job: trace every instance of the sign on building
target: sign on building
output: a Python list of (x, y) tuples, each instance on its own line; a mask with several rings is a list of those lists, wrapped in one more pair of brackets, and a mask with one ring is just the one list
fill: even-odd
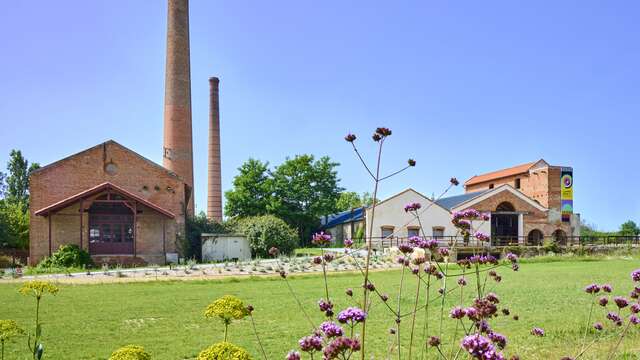
[(561, 216), (563, 222), (570, 222), (570, 219), (573, 212), (573, 172), (572, 168), (568, 167), (562, 167), (561, 170)]

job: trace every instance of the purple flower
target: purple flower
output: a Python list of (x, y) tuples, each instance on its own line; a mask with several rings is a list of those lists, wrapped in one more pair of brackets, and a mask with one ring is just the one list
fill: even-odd
[(345, 239), (344, 242), (344, 246), (348, 248), (350, 248), (353, 244), (354, 243), (352, 239)]
[(408, 166), (413, 167), (416, 165), (416, 161), (413, 159), (408, 159)]
[(598, 331), (599, 331), (603, 330), (603, 326), (602, 323), (598, 322), (597, 322), (593, 324), (593, 328)]
[(329, 311), (333, 309), (333, 304), (329, 301), (325, 301), (324, 299), (320, 299), (322, 300), (319, 300), (318, 305), (320, 309), (320, 311), (324, 312)]
[(413, 202), (405, 205), (404, 210), (405, 212), (416, 211), (420, 209), (421, 208), (421, 204), (417, 202)]
[(429, 346), (434, 347), (436, 347), (440, 345), (441, 343), (441, 341), (439, 337), (437, 336), (431, 336), (428, 340), (427, 342)]
[(593, 283), (595, 284), (591, 284), (586, 287), (585, 288), (585, 292), (589, 294), (595, 294), (599, 292), (600, 291), (600, 287), (597, 284)]
[(362, 322), (366, 319), (366, 313), (361, 309), (354, 307), (349, 307), (339, 313), (337, 318), (340, 323), (346, 323), (353, 326), (357, 323)]
[(316, 245), (322, 246), (326, 245), (330, 243), (332, 239), (332, 236), (321, 231), (322, 232), (316, 233), (314, 234), (312, 238), (312, 243)]
[(512, 265), (511, 266), (513, 271), (518, 271), (519, 269), (519, 264), (517, 263), (512, 263)]
[(531, 334), (535, 336), (542, 337), (546, 334), (545, 333), (543, 329), (538, 327), (534, 327), (531, 331)]
[(450, 253), (448, 248), (439, 248), (438, 251), (439, 255), (443, 257), (449, 257)]
[(617, 307), (621, 309), (627, 307), (629, 304), (628, 300), (625, 298), (620, 296), (616, 296), (615, 298), (614, 296), (614, 302), (616, 303)]
[(289, 352), (286, 357), (285, 360), (300, 360), (301, 358), (300, 353), (292, 350), (292, 351)]
[(460, 277), (457, 282), (459, 286), (466, 286), (467, 284), (467, 282), (465, 278), (464, 277)]
[(345, 136), (345, 140), (348, 142), (353, 143), (356, 139), (357, 138), (355, 134), (353, 134), (349, 133), (349, 134)]
[(510, 252), (506, 254), (506, 258), (513, 263), (517, 262), (518, 260), (518, 256), (515, 254)]
[(473, 321), (477, 321), (481, 319), (480, 318), (477, 309), (476, 309), (473, 307), (467, 307), (464, 311), (466, 315), (469, 319)]
[(485, 297), (486, 300), (494, 304), (498, 304), (500, 302), (498, 296), (494, 293), (490, 292), (492, 293), (488, 293)]
[(482, 333), (490, 333), (491, 331), (491, 329), (487, 321), (486, 320), (483, 320), (476, 322), (475, 325), (479, 332)]
[(398, 248), (402, 253), (407, 254), (412, 252), (413, 250), (413, 246), (408, 243), (401, 243), (398, 247)]
[(389, 128), (383, 127), (378, 127), (375, 132), (381, 136), (386, 137), (386, 136), (390, 136), (392, 133), (392, 132)]
[(631, 315), (629, 318), (630, 323), (634, 325), (636, 325), (640, 324), (640, 318), (637, 318), (639, 317), (635, 315)]
[(322, 257), (318, 256), (317, 256), (313, 258), (313, 263), (317, 265), (322, 264)]
[(325, 253), (323, 257), (324, 261), (328, 263), (330, 262), (334, 259), (334, 255), (330, 253)]
[(389, 297), (387, 294), (381, 294), (380, 297), (381, 300), (385, 302), (388, 301)]
[(635, 303), (631, 305), (630, 309), (631, 313), (636, 314), (640, 313), (640, 305), (639, 303)]
[(378, 134), (376, 133), (372, 135), (372, 139), (376, 142), (380, 141), (383, 138)]
[(425, 248), (427, 248), (433, 251), (434, 250), (438, 247), (438, 241), (435, 239), (428, 239), (425, 244)]
[(479, 241), (483, 241), (485, 242), (490, 240), (490, 239), (489, 235), (486, 234), (479, 231), (477, 231), (474, 235), (475, 238)]
[(454, 225), (459, 228), (467, 230), (471, 228), (471, 222), (463, 219), (458, 221)]
[(484, 336), (477, 334), (467, 336), (463, 339), (461, 343), (461, 347), (465, 349), (469, 353), (472, 358), (486, 360), (504, 360), (504, 356), (500, 353), (496, 351), (494, 345), (490, 342), (491, 341)]
[(505, 336), (501, 334), (494, 332), (490, 332), (488, 335), (489, 339), (500, 349), (504, 349), (505, 345), (506, 347), (507, 340)]
[(640, 269), (636, 269), (631, 273), (631, 277), (634, 282), (640, 282)]
[(271, 247), (268, 252), (269, 254), (270, 255), (274, 257), (278, 256), (279, 252), (279, 249), (276, 247)]
[(607, 293), (611, 293), (613, 289), (613, 287), (609, 284), (603, 284), (601, 287), (603, 291)]
[(622, 325), (622, 321), (621, 317), (617, 314), (613, 312), (609, 312), (606, 317), (611, 321), (617, 326), (621, 326)]
[(465, 310), (462, 308), (458, 306), (456, 307), (454, 307), (450, 312), (450, 317), (454, 319), (459, 319), (463, 318), (466, 314)]
[(603, 296), (599, 298), (599, 304), (604, 307), (607, 306), (608, 302), (609, 301), (607, 297)]
[(458, 186), (459, 184), (459, 182), (457, 178), (453, 177), (450, 179), (450, 183), (454, 186)]
[(322, 338), (316, 335), (309, 335), (311, 336), (304, 337), (299, 340), (299, 344), (300, 348), (303, 352), (309, 352), (318, 351), (322, 350)]
[(345, 293), (346, 295), (351, 297), (352, 295), (353, 297), (353, 290), (351, 288), (347, 288), (349, 289), (346, 289)]
[(359, 340), (345, 337), (338, 337), (329, 343), (325, 348), (323, 352), (323, 359), (328, 360), (342, 358), (349, 358), (349, 354), (353, 352), (359, 351), (361, 347)]
[(338, 337), (343, 335), (343, 330), (340, 326), (333, 322), (327, 321), (321, 324), (319, 328), (328, 338)]

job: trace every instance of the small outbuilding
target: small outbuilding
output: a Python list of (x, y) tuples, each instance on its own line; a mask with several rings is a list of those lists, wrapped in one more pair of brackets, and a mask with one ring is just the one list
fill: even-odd
[(248, 240), (244, 235), (236, 234), (212, 234), (204, 233), (201, 235), (202, 245), (202, 260), (205, 262), (218, 261), (237, 260), (244, 261), (251, 260), (251, 251)]

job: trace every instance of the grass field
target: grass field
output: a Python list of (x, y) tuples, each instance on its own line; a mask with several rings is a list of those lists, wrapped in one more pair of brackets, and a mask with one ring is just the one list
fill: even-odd
[[(254, 316), (269, 359), (283, 359), (288, 350), (295, 348), (299, 338), (308, 334), (310, 329), (282, 279), (271, 277), (201, 281), (164, 281), (120, 284), (62, 285), (58, 296), (43, 299), (43, 339), (46, 359), (106, 359), (112, 350), (129, 343), (140, 344), (152, 353), (154, 359), (192, 359), (202, 349), (222, 339), (222, 326), (214, 321), (205, 320), (202, 315), (205, 305), (224, 294), (235, 294), (256, 308)], [(631, 287), (629, 273), (640, 265), (638, 260), (609, 260), (605, 261), (568, 261), (548, 263), (524, 263), (518, 273), (505, 269), (500, 271), (503, 277), (502, 283), (492, 288), (501, 298), (503, 304), (520, 317), (519, 322), (505, 316), (492, 320), (493, 328), (509, 337), (506, 354), (519, 354), (521, 359), (555, 359), (572, 354), (581, 342), (590, 299), (582, 290), (586, 284), (593, 282), (614, 284), (616, 294), (627, 295)], [(0, 284), (0, 319), (15, 319), (25, 327), (32, 323), (33, 301), (18, 294), (19, 283)], [(376, 303), (368, 321), (368, 354), (384, 360), (389, 342), (388, 328), (394, 324), (382, 304)], [(315, 304), (323, 294), (322, 279), (319, 275), (303, 275), (289, 280), (316, 322), (322, 320)], [(351, 305), (343, 290), (349, 287), (356, 288), (363, 282), (357, 274), (337, 274), (330, 276), (331, 291), (338, 309)], [(232, 324), (229, 340), (248, 349), (257, 359), (261, 357), (248, 319)], [(395, 298), (399, 270), (373, 273), (373, 280), (378, 288)], [(623, 343), (618, 359), (640, 359), (640, 330), (634, 329)], [(26, 339), (7, 344), (7, 359), (25, 359)], [(602, 359), (611, 343), (612, 332), (603, 334), (603, 340), (586, 359)], [(415, 279), (410, 277), (409, 290), (401, 303), (406, 312), (412, 307)], [(528, 334), (533, 326), (540, 326), (546, 330), (545, 338), (535, 338)], [(409, 318), (402, 322), (401, 333), (408, 338)], [(446, 331), (451, 332), (454, 324), (453, 320), (445, 319)], [(421, 336), (424, 313), (418, 315), (418, 327)], [(598, 320), (605, 322), (601, 309), (596, 309)], [(439, 309), (433, 308), (430, 318), (435, 318)]]

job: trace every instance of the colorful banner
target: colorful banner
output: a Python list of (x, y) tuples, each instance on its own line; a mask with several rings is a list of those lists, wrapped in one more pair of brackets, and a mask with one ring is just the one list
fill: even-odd
[(563, 222), (570, 222), (571, 215), (573, 212), (573, 172), (572, 168), (566, 168), (562, 167), (561, 170), (561, 216)]

